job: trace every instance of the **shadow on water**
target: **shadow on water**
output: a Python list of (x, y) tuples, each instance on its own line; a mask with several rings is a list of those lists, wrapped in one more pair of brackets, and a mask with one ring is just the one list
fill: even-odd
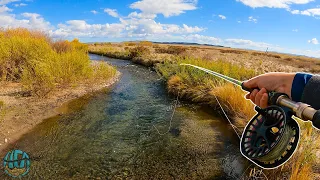
[[(168, 130), (173, 109), (175, 97), (171, 97), (167, 94), (164, 82), (160, 80), (157, 74), (144, 67), (135, 65), (128, 61), (112, 59), (94, 55), (89, 56), (94, 60), (105, 60), (116, 66), (122, 74), (120, 81), (107, 90), (83, 97), (73, 101), (62, 108), (63, 115), (50, 118), (37, 126), (9, 148), (17, 148), (27, 152), (31, 158), (31, 171), (24, 179), (114, 179), (118, 178), (137, 179), (234, 179), (240, 177), (245, 165), (241, 165), (244, 161), (238, 149), (238, 142), (228, 124), (212, 113), (207, 109), (185, 103), (179, 103), (172, 121), (172, 127)], [(0, 175), (1, 180), (8, 176)], [(157, 132), (163, 133), (169, 131), (165, 135), (161, 135)]]

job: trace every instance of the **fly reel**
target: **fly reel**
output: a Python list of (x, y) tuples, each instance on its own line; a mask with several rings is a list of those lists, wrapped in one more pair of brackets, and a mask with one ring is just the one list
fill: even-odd
[(295, 151), (299, 141), (300, 134), (300, 130), (299, 126), (296, 121), (292, 119), (290, 113), (284, 111), (281, 107), (277, 106), (271, 106), (263, 110), (262, 108), (256, 107), (257, 114), (247, 125), (242, 135), (240, 146), (241, 153), (248, 159), (260, 167), (270, 169), (275, 168), (283, 164), (288, 160), (289, 160)]
[[(292, 156), (296, 149), (299, 141), (300, 134), (300, 128), (296, 121), (291, 118), (292, 114), (305, 121), (311, 121), (314, 127), (320, 130), (320, 111), (313, 108), (309, 105), (302, 102), (296, 102), (290, 99), (288, 95), (278, 92), (269, 92), (269, 104), (274, 106), (263, 109), (256, 107), (257, 114), (247, 125), (242, 135), (240, 146), (240, 150), (245, 157), (257, 165), (263, 168), (268, 168), (270, 169), (275, 168), (285, 163)], [(251, 93), (254, 89), (246, 87), (245, 83), (227, 76), (218, 73), (214, 71), (190, 64), (180, 64), (180, 65), (193, 67), (212, 75), (223, 79), (229, 82), (239, 86), (244, 90)], [(259, 86), (255, 88), (259, 90)]]

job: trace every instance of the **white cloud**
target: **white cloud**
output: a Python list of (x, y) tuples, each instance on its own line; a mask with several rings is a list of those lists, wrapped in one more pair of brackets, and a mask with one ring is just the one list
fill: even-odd
[(308, 43), (315, 44), (313, 45), (318, 45), (319, 44), (319, 40), (318, 42), (317, 38), (312, 38), (314, 39), (308, 40)]
[(246, 48), (250, 47), (253, 48), (258, 49), (256, 48), (260, 49), (263, 48), (261, 49), (267, 48), (273, 46), (275, 46), (267, 43), (261, 42), (255, 42), (250, 40), (240, 39), (227, 39), (223, 41), (225, 42), (225, 44), (233, 46), (241, 47)]
[(3, 13), (11, 12), (13, 10), (7, 7), (8, 6), (2, 5), (4, 6), (0, 6), (0, 14)]
[(257, 19), (252, 16), (251, 15), (248, 19), (249, 22), (252, 22), (257, 23), (259, 21)]
[(307, 16), (312, 16), (318, 18), (320, 18), (320, 8), (314, 8), (312, 9), (308, 9), (300, 11), (301, 10), (297, 10), (289, 11), (293, 14), (299, 14)]
[(225, 20), (226, 18), (226, 16), (222, 15), (218, 15), (221, 19)]
[(53, 28), (48, 21), (45, 21), (43, 17), (41, 15), (34, 13), (23, 13), (22, 15), (26, 18), (28, 19), (26, 20), (21, 20), (26, 22), (26, 24), (21, 24), (21, 26), (25, 26), (27, 28), (32, 29), (49, 30)]
[(243, 23), (241, 21), (237, 21), (237, 23)]
[(6, 13), (1, 15), (0, 16), (0, 23), (2, 28), (12, 28), (21, 27), (30, 29), (34, 29), (46, 31), (53, 29), (53, 28), (48, 21), (45, 21), (43, 17), (41, 15), (34, 13), (25, 13), (21, 14), (21, 17), (23, 18), (17, 18), (15, 14), (10, 14)]
[(94, 14), (98, 14), (98, 11), (94, 10), (89, 11)]
[(312, 9), (309, 9), (302, 11), (301, 12), (302, 15), (313, 16), (320, 16), (320, 8), (316, 8)]
[(156, 18), (156, 14), (150, 14), (142, 13), (138, 13), (135, 11), (131, 13), (128, 15), (128, 18), (132, 18), (145, 19), (152, 19)]
[(130, 8), (134, 9), (138, 9), (142, 11), (143, 13), (148, 14), (162, 14), (166, 17), (175, 16), (179, 15), (189, 10), (193, 10), (197, 9), (196, 4), (197, 4), (197, 0), (161, 0), (161, 2), (153, 0), (141, 0), (130, 5)]
[(306, 4), (311, 2), (315, 0), (238, 0), (236, 1), (241, 2), (244, 4), (253, 8), (259, 8), (263, 7), (274, 8), (282, 8), (289, 9), (291, 4)]
[(49, 32), (54, 37), (119, 37), (124, 29), (126, 27), (122, 24), (115, 23), (113, 24), (108, 24), (110, 23), (104, 24), (88, 24), (86, 21), (82, 20), (72, 20), (68, 21), (64, 24), (59, 24), (57, 29)]
[(293, 14), (299, 14), (308, 16), (312, 16), (318, 18), (320, 17), (320, 8), (312, 8), (314, 9), (309, 9), (303, 10), (299, 11), (301, 10), (297, 10), (289, 11)]
[(119, 17), (119, 16), (116, 9), (111, 9), (108, 8), (104, 9), (104, 12), (108, 13), (109, 15), (116, 18)]
[(295, 32), (298, 32), (298, 29), (294, 29), (291, 31)]
[(300, 14), (302, 15), (311, 16), (311, 13), (310, 12), (306, 10), (307, 11), (301, 11)]
[(205, 29), (196, 26), (192, 27), (185, 24), (181, 26), (174, 24), (162, 24), (157, 22), (152, 19), (146, 19), (128, 18), (124, 19), (120, 18), (120, 22), (111, 24), (89, 24), (83, 20), (74, 20), (68, 21), (63, 24), (59, 24), (57, 30), (50, 32), (55, 37), (61, 36), (66, 37), (77, 37), (75, 36), (84, 37), (117, 37), (121, 38), (132, 37), (146, 37), (154, 35), (158, 35), (160, 37), (164, 35), (175, 34), (190, 34), (200, 32)]
[(21, 1), (19, 0), (0, 0), (0, 5), (4, 5), (9, 4), (11, 3)]
[(148, 36), (148, 40), (163, 42), (193, 42), (203, 44), (219, 44), (223, 41), (221, 39), (210, 36), (206, 36), (198, 34), (180, 35), (181, 36), (174, 35), (170, 35), (168, 34), (160, 37), (158, 36)]
[(298, 10), (292, 10), (291, 13), (294, 14), (300, 14), (300, 11)]
[(27, 4), (23, 3), (19, 3), (21, 4), (14, 4), (15, 7), (20, 7), (27, 6)]
[(182, 36), (185, 41), (191, 42), (195, 42), (203, 44), (219, 44), (223, 41), (221, 39), (209, 36), (207, 36), (196, 34), (189, 34), (191, 35), (186, 35)]

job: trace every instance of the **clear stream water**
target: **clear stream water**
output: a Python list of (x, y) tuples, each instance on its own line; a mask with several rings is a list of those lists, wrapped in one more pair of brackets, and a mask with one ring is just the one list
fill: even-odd
[[(221, 116), (212, 112), (211, 108), (205, 108), (179, 101), (178, 105), (172, 120), (172, 126), (169, 130), (170, 121), (176, 97), (168, 95), (165, 88), (165, 84), (156, 73), (145, 67), (133, 64), (129, 61), (112, 59), (95, 55), (90, 55), (91, 59), (108, 61), (122, 73), (121, 79), (111, 87), (105, 90), (80, 98), (69, 103), (64, 108), (65, 114), (47, 119), (25, 135), (9, 148), (20, 149), (28, 153), (31, 158), (31, 169), (29, 174), (22, 179), (235, 179), (241, 176), (245, 168), (244, 161), (239, 151), (237, 138), (228, 124)], [(0, 179), (10, 179), (1, 172)], [(160, 134), (167, 132), (164, 136)], [(160, 133), (154, 127), (158, 129)]]

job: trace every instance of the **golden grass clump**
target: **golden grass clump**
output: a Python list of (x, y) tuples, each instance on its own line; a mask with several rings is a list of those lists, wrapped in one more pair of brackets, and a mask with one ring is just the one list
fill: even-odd
[(135, 47), (131, 49), (129, 49), (130, 55), (131, 58), (140, 57), (143, 55), (150, 54), (150, 50), (146, 47), (142, 46), (139, 46)]
[(239, 87), (235, 87), (235, 86), (229, 83), (218, 87), (217, 87), (208, 93), (211, 94), (216, 95), (221, 101), (226, 102), (227, 102), (225, 106), (228, 110), (234, 112), (237, 116), (242, 117), (250, 118), (254, 116), (256, 113), (254, 110), (254, 106), (249, 100), (245, 100), (244, 97), (246, 93), (242, 91)]
[(276, 54), (265, 53), (259, 52), (253, 52), (252, 55), (255, 56), (265, 56), (274, 58), (278, 59), (281, 59), (281, 56)]
[(30, 31), (26, 29), (20, 28), (16, 29), (0, 30), (0, 77), (1, 81), (10, 81), (21, 82), (26, 90), (31, 92), (36, 95), (43, 96), (47, 94), (59, 85), (66, 85), (93, 77), (94, 72), (87, 54), (88, 50), (87, 45), (81, 43), (76, 39), (70, 42), (68, 41), (57, 41), (55, 42), (43, 33), (38, 31)]
[(124, 42), (124, 45), (127, 46), (136, 46), (138, 44), (135, 42)]
[(248, 52), (245, 51), (231, 49), (221, 49), (220, 52), (223, 53), (228, 53), (239, 54), (243, 54)]
[(100, 79), (107, 79), (111, 77), (114, 77), (116, 75), (117, 71), (115, 68), (108, 64), (104, 62), (98, 62), (97, 64), (93, 66), (94, 73), (93, 76), (95, 80)]
[(155, 52), (158, 53), (164, 53), (176, 55), (179, 55), (187, 51), (187, 48), (182, 46), (169, 46), (167, 47), (159, 47), (155, 48)]
[(185, 58), (178, 57), (173, 61), (168, 61), (156, 66), (157, 70), (164, 78), (168, 79), (168, 91), (178, 94), (187, 99), (190, 99), (196, 102), (205, 102), (213, 106), (218, 105), (213, 95), (216, 95), (223, 103), (231, 113), (236, 112), (233, 115), (244, 117), (249, 117), (254, 114), (253, 109), (253, 105), (248, 101), (243, 98), (244, 92), (239, 88), (229, 84), (222, 80), (199, 70), (185, 66), (179, 66), (179, 64), (184, 63), (200, 66), (231, 77), (241, 80), (248, 79), (256, 75), (253, 70), (223, 61), (209, 61), (185, 57)]
[(153, 45), (153, 43), (149, 41), (140, 41), (139, 44), (139, 46), (145, 46), (152, 47)]

